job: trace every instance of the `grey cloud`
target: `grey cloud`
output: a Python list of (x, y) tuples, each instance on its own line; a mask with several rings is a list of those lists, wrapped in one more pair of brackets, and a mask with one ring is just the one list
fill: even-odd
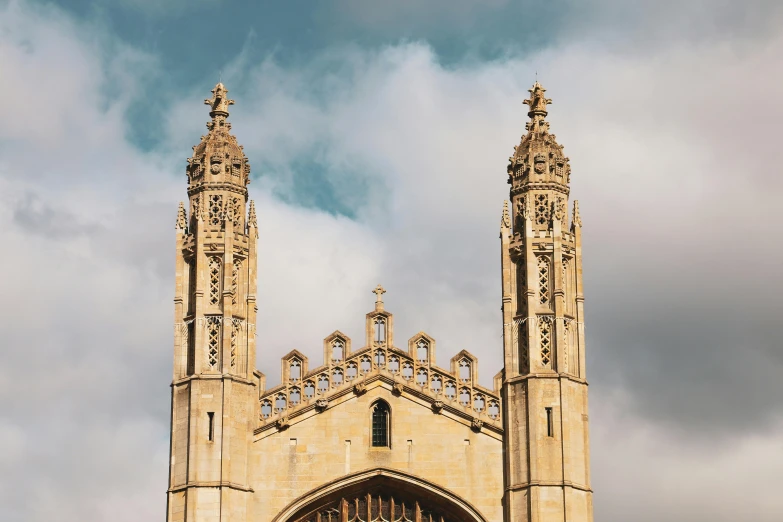
[[(773, 377), (780, 373), (778, 245), (767, 230), (774, 226), (776, 178), (768, 167), (783, 160), (770, 132), (783, 115), (777, 94), (780, 38), (758, 46), (687, 47), (651, 56), (622, 56), (595, 44), (554, 49), (528, 58), (442, 68), (425, 45), (401, 45), (381, 51), (330, 51), (325, 59), (342, 63), (341, 76), (320, 83), (319, 63), (287, 68), (269, 61), (247, 67), (248, 90), (232, 90), (234, 130), (247, 151), (257, 176), (251, 186), (261, 224), (259, 367), (276, 382), (280, 356), (295, 347), (319, 362), (322, 338), (338, 327), (362, 343), (364, 315), (372, 305), (371, 287), (383, 282), (399, 345), (420, 329), (436, 337), (440, 365), (463, 347), (479, 355), (483, 383), (500, 368), (500, 313), (497, 229), (505, 185), (505, 161), (524, 128), (521, 100), (536, 63), (550, 63), (549, 94), (556, 100), (549, 117), (574, 166), (572, 196), (580, 198), (584, 223), (588, 347), (596, 518), (624, 521), (633, 506), (640, 520), (777, 520), (781, 508), (778, 445), (781, 388)], [(75, 76), (62, 79), (84, 102), (76, 132), (50, 135), (23, 126), (4, 150), (0, 181), (0, 240), (14, 256), (0, 256), (0, 294), (11, 297), (0, 308), (5, 362), (0, 367), (0, 438), (20, 454), (0, 453), (0, 516), (5, 520), (128, 520), (161, 516), (167, 466), (174, 211), (186, 192), (181, 165), (204, 127), (203, 86), (171, 109), (172, 133), (165, 157), (154, 157), (127, 146), (118, 112), (95, 109), (100, 79)], [(359, 199), (340, 183), (334, 196), (356, 206), (357, 221), (287, 204), (270, 195), (297, 172), (294, 166), (316, 143), (326, 143), (329, 154), (319, 159), (337, 174), (347, 165), (366, 172), (370, 194)], [(63, 40), (40, 46), (17, 76), (17, 84), (57, 90), (24, 71), (43, 71), (76, 36), (27, 12), (23, 21)], [(720, 108), (748, 90), (759, 109), (749, 130), (746, 112)], [(66, 215), (98, 228), (49, 240)], [(49, 115), (67, 120), (71, 100), (53, 95)], [(75, 47), (87, 66), (103, 58), (83, 42)], [(13, 43), (6, 43), (3, 69), (20, 63)], [(17, 178), (36, 154), (45, 168)], [(53, 141), (61, 152), (53, 162), (43, 156)], [(73, 182), (57, 184), (53, 164)]]
[(82, 223), (79, 217), (68, 212), (55, 209), (44, 202), (36, 194), (28, 192), (19, 199), (13, 211), (13, 222), (22, 230), (31, 234), (42, 235), (49, 239), (65, 238), (78, 235), (86, 235), (99, 232), (100, 227), (96, 224)]

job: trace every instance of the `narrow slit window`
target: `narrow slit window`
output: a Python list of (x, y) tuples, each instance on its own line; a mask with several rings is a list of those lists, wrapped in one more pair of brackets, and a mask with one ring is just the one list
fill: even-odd
[(554, 433), (552, 409), (551, 407), (545, 407), (546, 412), (547, 432), (547, 437), (554, 437)]
[(389, 427), (390, 413), (388, 405), (384, 402), (380, 401), (373, 406), (372, 413), (372, 447), (389, 447)]
[(208, 417), (208, 441), (212, 442), (213, 440), (214, 442), (214, 412), (209, 412), (207, 413)]

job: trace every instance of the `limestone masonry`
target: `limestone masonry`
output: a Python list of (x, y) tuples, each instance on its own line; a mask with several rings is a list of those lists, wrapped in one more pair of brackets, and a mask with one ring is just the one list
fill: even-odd
[(267, 390), (264, 375), (256, 370), (257, 223), (253, 201), (248, 201), (249, 163), (227, 120), (230, 101), (221, 82), (212, 91), (208, 128), (187, 164), (189, 207), (180, 204), (176, 224), (176, 266), (174, 367), (172, 387), (171, 449), (167, 515), (169, 522), (423, 522), (481, 521), (584, 522), (593, 521), (589, 466), (588, 417), (584, 341), (581, 242), (581, 222), (576, 200), (569, 220), (568, 208), (570, 165), (545, 120), (549, 101), (537, 81), (530, 92), (527, 129), (509, 162), (510, 204), (504, 203), (500, 225), (504, 368), (495, 376), (493, 390), (478, 385), (478, 359), (465, 350), (452, 357), (449, 369), (435, 366), (436, 342), (423, 331), (395, 345), (393, 315), (384, 308), (382, 286), (375, 288), (375, 308), (366, 315), (366, 336), (360, 348), (338, 330), (323, 340), (323, 360), (313, 364), (296, 349), (282, 359), (282, 384)]

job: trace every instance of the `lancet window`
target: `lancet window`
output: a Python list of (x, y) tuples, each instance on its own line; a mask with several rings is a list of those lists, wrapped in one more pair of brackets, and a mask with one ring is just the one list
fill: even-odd
[(196, 280), (196, 275), (197, 275), (195, 263), (192, 259), (187, 263), (188, 277), (188, 288), (186, 293), (187, 305), (188, 314), (193, 314), (195, 311), (195, 302)]
[(517, 261), (517, 308), (520, 315), (526, 316), (528, 306), (526, 290), (527, 288), (527, 270), (525, 258), (522, 258)]
[(524, 318), (515, 320), (512, 328), (513, 340), (518, 347), (519, 351), (519, 356), (520, 370), (523, 375), (529, 372), (529, 344), (528, 337), (527, 320)]
[(187, 375), (191, 375), (195, 373), (195, 345), (194, 328), (194, 324), (195, 323), (191, 322), (187, 324), (186, 334), (187, 340)]
[(372, 408), (372, 418), (371, 422), (372, 428), (372, 447), (390, 447), (390, 410), (388, 404), (383, 401), (377, 401)]

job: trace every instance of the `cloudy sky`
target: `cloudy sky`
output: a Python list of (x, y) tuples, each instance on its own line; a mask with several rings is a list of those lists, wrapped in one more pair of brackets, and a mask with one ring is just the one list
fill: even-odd
[(479, 356), (481, 381), (488, 385), (501, 363), (498, 223), (507, 191), (505, 165), (525, 126), (524, 97), (536, 74), (549, 93), (551, 127), (572, 161), (572, 196), (579, 198), (583, 221), (593, 482), (596, 520), (607, 522), (782, 520), (783, 508), (783, 369), (780, 207), (783, 123), (783, 4), (773, 0), (718, 0), (396, 1), (62, 0), (56, 3), (0, 0), (0, 245), (0, 331), (0, 520), (11, 522), (162, 520), (165, 511), (172, 353), (174, 224), (177, 202), (186, 198), (185, 160), (205, 130), (208, 109), (201, 103), (221, 75), (231, 92), (233, 129), (250, 159), (260, 228), (259, 369), (277, 384), (280, 356), (295, 348), (319, 361), (322, 338), (339, 328), (361, 345), (364, 314), (372, 308), (372, 287), (382, 282), (399, 344), (421, 329), (437, 339), (439, 364), (464, 347)]

